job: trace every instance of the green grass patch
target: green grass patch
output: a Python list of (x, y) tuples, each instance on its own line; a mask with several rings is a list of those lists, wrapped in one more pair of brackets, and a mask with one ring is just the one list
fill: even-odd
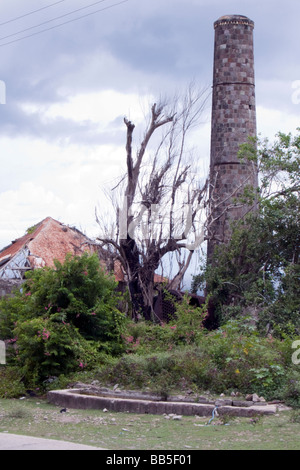
[(124, 413), (113, 413), (96, 410), (69, 410), (65, 413), (60, 413), (60, 407), (49, 404), (45, 399), (31, 398), (23, 400), (0, 400), (0, 440), (3, 432), (53, 439), (62, 440), (104, 448), (110, 450), (260, 450), (300, 450), (299, 436), (300, 430), (299, 414), (294, 411), (281, 411), (276, 415), (263, 417), (254, 424), (250, 418), (239, 418), (224, 420), (215, 419), (208, 425), (209, 417), (183, 416), (181, 420), (177, 421), (158, 415), (143, 415)]

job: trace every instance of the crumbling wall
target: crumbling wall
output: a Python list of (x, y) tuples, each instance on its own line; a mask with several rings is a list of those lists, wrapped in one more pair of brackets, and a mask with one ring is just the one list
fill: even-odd
[(18, 280), (6, 280), (0, 279), (0, 297), (8, 296), (12, 295), (13, 291), (16, 289), (20, 289), (24, 281), (20, 279)]

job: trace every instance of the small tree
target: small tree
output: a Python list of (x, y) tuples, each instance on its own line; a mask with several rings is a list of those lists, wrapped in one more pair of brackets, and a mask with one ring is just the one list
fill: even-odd
[[(249, 313), (267, 332), (274, 328), (276, 324), (287, 330), (291, 324), (300, 329), (300, 265), (299, 261), (300, 241), (300, 134), (295, 136), (279, 133), (276, 141), (271, 147), (267, 140), (258, 142), (257, 150), (250, 144), (242, 145), (240, 155), (254, 159), (258, 165), (260, 178), (260, 192), (254, 194), (248, 191), (243, 197), (245, 202), (257, 199), (259, 209), (234, 226), (230, 243), (219, 247), (215, 254), (216, 260), (213, 266), (208, 266), (204, 276), (209, 291), (213, 296), (221, 321), (242, 313)], [(203, 278), (200, 276), (194, 278), (194, 289)]]
[(191, 86), (183, 99), (175, 98), (170, 108), (165, 101), (152, 106), (148, 125), (135, 157), (133, 155), (133, 137), (135, 125), (125, 117), (126, 135), (126, 174), (114, 189), (114, 195), (118, 188), (122, 196), (113, 200), (116, 218), (114, 234), (107, 230), (107, 222), (96, 216), (104, 235), (98, 238), (102, 248), (106, 249), (110, 256), (121, 263), (131, 299), (134, 319), (140, 314), (147, 319), (154, 319), (153, 301), (154, 287), (154, 274), (168, 254), (186, 254), (185, 259), (178, 257), (178, 272), (168, 281), (168, 287), (178, 289), (195, 250), (204, 239), (204, 202), (207, 195), (207, 182), (197, 178), (198, 169), (191, 155), (191, 150), (188, 145), (188, 136), (198, 121), (204, 108), (207, 96), (206, 91), (198, 92)]

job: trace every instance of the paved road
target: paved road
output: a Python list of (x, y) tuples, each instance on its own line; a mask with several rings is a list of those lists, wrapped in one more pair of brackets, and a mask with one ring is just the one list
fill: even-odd
[(49, 439), (45, 439), (12, 434), (4, 433), (0, 433), (0, 451), (3, 450), (105, 450), (100, 448), (68, 442)]

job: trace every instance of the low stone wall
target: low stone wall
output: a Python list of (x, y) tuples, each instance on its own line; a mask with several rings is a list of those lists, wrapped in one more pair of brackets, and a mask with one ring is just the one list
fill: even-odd
[(49, 391), (47, 396), (50, 403), (66, 408), (81, 409), (105, 409), (111, 412), (125, 412), (143, 414), (173, 414), (189, 416), (211, 416), (213, 411), (217, 407), (218, 415), (226, 415), (246, 417), (250, 417), (258, 415), (272, 414), (276, 413), (277, 409), (276, 405), (269, 405), (235, 406), (239, 404), (226, 405), (226, 399), (223, 405), (219, 399), (218, 404), (205, 403), (166, 401), (159, 401), (111, 396), (97, 396), (86, 394), (80, 389), (69, 389), (64, 390)]

